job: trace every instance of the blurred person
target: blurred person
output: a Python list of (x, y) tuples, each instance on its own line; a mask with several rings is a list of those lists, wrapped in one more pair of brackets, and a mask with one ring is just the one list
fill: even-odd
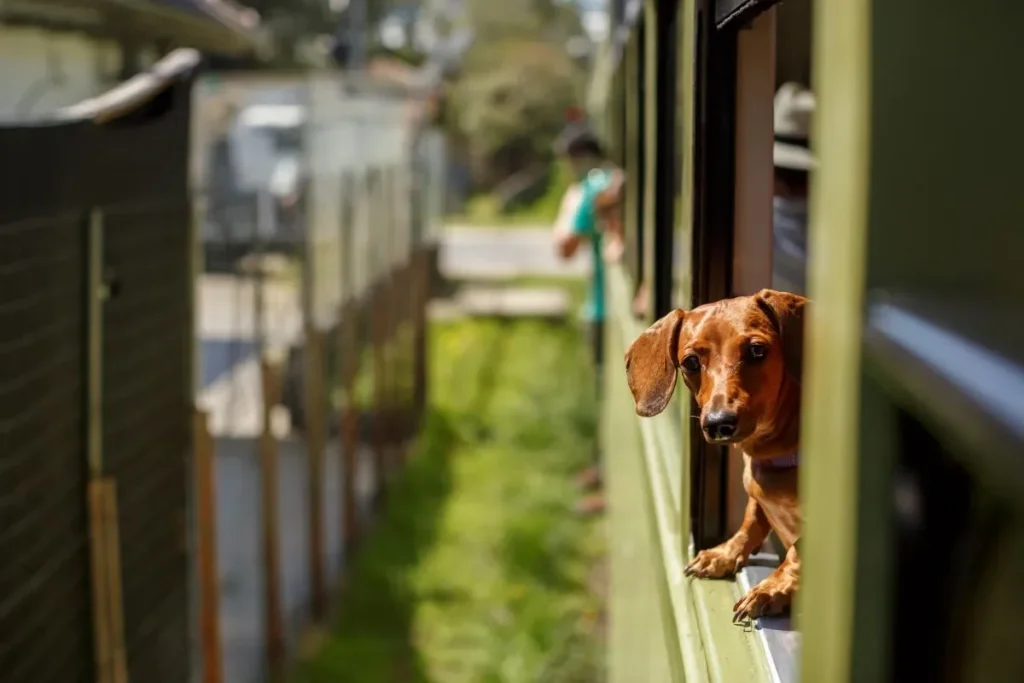
[(557, 245), (565, 236), (572, 234), (572, 227), (582, 194), (582, 188), (578, 182), (573, 182), (566, 189), (561, 200), (558, 211), (553, 224), (553, 237)]
[[(555, 226), (555, 240), (559, 254), (565, 260), (572, 258), (582, 245), (589, 248), (592, 266), (588, 298), (581, 315), (587, 324), (599, 396), (602, 384), (605, 305), (604, 278), (605, 260), (618, 260), (622, 252), (621, 199), (625, 176), (608, 159), (596, 134), (582, 122), (572, 122), (564, 129), (556, 142), (556, 152), (571, 171), (574, 182), (565, 195)], [(602, 480), (599, 453), (595, 452), (593, 465), (579, 475), (577, 482), (587, 488), (599, 488)], [(601, 512), (604, 508), (604, 494), (596, 493), (580, 501), (579, 511), (585, 514)]]
[(801, 85), (791, 82), (781, 86), (776, 94), (774, 104), (774, 133), (773, 248), (772, 287), (777, 290), (806, 295), (807, 239), (807, 227), (809, 184), (809, 175), (816, 163), (809, 144), (811, 128), (815, 107), (815, 98), (812, 92)]

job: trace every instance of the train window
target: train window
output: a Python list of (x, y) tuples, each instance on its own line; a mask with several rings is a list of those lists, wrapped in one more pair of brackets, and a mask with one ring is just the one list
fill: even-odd
[[(680, 215), (692, 210), (692, 236), (677, 230), (677, 246), (692, 245), (693, 278), (691, 292), (676, 290), (677, 302), (686, 294), (694, 305), (730, 296), (750, 294), (773, 285), (774, 106), (777, 16), (774, 9), (767, 9), (744, 24), (723, 31), (708, 27), (714, 18), (702, 16), (695, 37), (697, 97), (691, 125), (685, 111), (678, 114), (677, 130), (692, 125), (695, 135), (693, 160), (682, 157), (677, 173), (680, 195)], [(705, 444), (699, 435), (691, 435), (691, 513), (695, 548), (700, 549), (718, 544), (739, 528), (747, 498), (743, 485), (743, 461), (739, 454)], [(758, 620), (757, 631), (777, 680), (785, 681), (797, 678), (800, 639), (789, 617)], [(747, 587), (758, 583), (772, 571), (785, 551), (777, 541), (768, 544), (741, 574), (739, 582)], [(685, 85), (691, 76), (679, 72), (676, 77)], [(687, 44), (686, 27), (681, 27), (683, 44)], [(801, 284), (805, 263), (799, 262)], [(686, 202), (687, 192), (692, 192), (693, 203)], [(731, 225), (733, 230), (721, 230), (722, 225)]]
[[(735, 32), (715, 33), (712, 11), (699, 4), (696, 16), (695, 98), (692, 165), (693, 169), (692, 302), (694, 306), (728, 297), (731, 292), (732, 230), (722, 228), (733, 223), (736, 48)], [(691, 430), (689, 436), (690, 515), (694, 547), (698, 550), (713, 547), (728, 538), (726, 493), (729, 458), (725, 448), (708, 445), (697, 430)]]
[[(756, 17), (746, 29), (737, 33), (736, 50), (736, 81), (734, 150), (735, 162), (733, 193), (733, 229), (731, 291), (732, 295), (750, 295), (772, 284), (773, 113), (774, 79), (772, 58), (775, 46), (775, 11), (771, 10)], [(747, 496), (743, 486), (743, 459), (738, 450), (734, 448), (728, 460), (725, 492), (727, 527), (731, 531), (738, 528), (743, 517)]]

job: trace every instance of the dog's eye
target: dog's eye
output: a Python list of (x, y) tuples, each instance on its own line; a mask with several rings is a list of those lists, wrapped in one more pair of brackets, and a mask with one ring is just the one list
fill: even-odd
[(747, 350), (747, 354), (750, 360), (757, 361), (761, 360), (767, 355), (767, 348), (764, 344), (755, 343), (750, 345)]
[(696, 373), (700, 371), (701, 367), (700, 359), (695, 355), (688, 355), (682, 362), (682, 368), (689, 373)]

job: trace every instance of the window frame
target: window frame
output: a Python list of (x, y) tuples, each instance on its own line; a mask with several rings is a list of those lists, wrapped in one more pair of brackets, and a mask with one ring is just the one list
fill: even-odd
[(623, 66), (625, 71), (624, 88), (629, 84), (637, 84), (639, 91), (633, 96), (624, 93), (625, 104), (624, 129), (624, 159), (626, 178), (626, 191), (624, 227), (625, 247), (624, 262), (635, 287), (640, 287), (644, 280), (643, 243), (644, 208), (643, 195), (646, 156), (644, 147), (646, 114), (644, 78), (645, 68), (645, 23), (641, 21), (631, 33), (625, 51)]
[(649, 150), (653, 157), (651, 164), (653, 168), (653, 204), (649, 223), (650, 237), (645, 258), (650, 267), (650, 288), (651, 320), (657, 320), (674, 309), (673, 283), (675, 230), (676, 226), (676, 199), (682, 184), (676, 164), (676, 157), (681, 140), (677, 122), (677, 108), (681, 106), (678, 80), (680, 48), (680, 2), (668, 2), (656, 8), (656, 37), (654, 47), (656, 55), (653, 71), (654, 90), (653, 97), (655, 104), (653, 116), (655, 135)]
[[(698, 0), (696, 11), (695, 100), (693, 148), (693, 240), (692, 299), (693, 307), (725, 298), (731, 294), (733, 247), (733, 195), (735, 180), (735, 99), (737, 40), (735, 31), (716, 31), (714, 0)], [(691, 533), (695, 551), (712, 547), (729, 538), (726, 492), (727, 488), (729, 455), (724, 447), (708, 445), (697, 428), (689, 431), (689, 464)], [(695, 401), (691, 400), (690, 417), (700, 416)]]

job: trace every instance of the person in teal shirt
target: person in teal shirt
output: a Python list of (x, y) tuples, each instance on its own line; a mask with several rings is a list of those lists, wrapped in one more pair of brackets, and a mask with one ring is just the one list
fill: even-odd
[[(599, 392), (602, 385), (604, 324), (606, 314), (605, 291), (605, 261), (620, 251), (620, 230), (609, 230), (608, 221), (602, 219), (602, 206), (606, 204), (607, 193), (621, 187), (621, 172), (610, 164), (596, 135), (582, 123), (572, 123), (563, 131), (556, 143), (556, 150), (570, 169), (576, 179), (575, 204), (567, 207), (567, 216), (557, 234), (557, 245), (561, 257), (567, 260), (575, 255), (580, 248), (585, 246), (590, 253), (592, 268), (587, 299), (581, 315), (587, 326)], [(595, 453), (595, 464), (579, 475), (580, 484), (587, 487), (599, 487), (602, 480), (599, 453)], [(600, 512), (604, 506), (604, 497), (598, 494), (581, 501), (581, 512)]]

